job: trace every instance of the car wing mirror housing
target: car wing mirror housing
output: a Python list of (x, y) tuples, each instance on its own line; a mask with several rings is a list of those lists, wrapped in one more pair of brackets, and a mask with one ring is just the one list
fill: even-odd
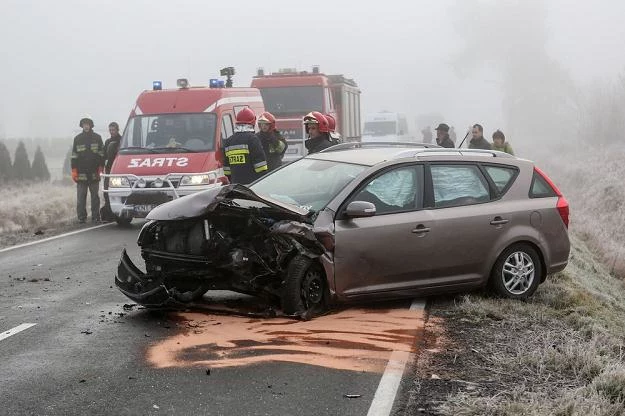
[(354, 218), (371, 217), (376, 214), (376, 208), (374, 204), (370, 202), (364, 201), (353, 201), (348, 204), (345, 212), (346, 216), (350, 218)]

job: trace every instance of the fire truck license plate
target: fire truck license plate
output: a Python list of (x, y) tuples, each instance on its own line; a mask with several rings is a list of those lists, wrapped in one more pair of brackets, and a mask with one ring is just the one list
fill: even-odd
[(134, 207), (134, 211), (137, 213), (141, 213), (146, 214), (150, 212), (155, 206), (153, 205), (135, 205)]

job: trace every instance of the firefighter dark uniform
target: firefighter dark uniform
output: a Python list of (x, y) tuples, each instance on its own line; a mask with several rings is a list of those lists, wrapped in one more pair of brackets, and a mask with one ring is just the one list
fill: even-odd
[(91, 207), (92, 221), (99, 221), (100, 199), (98, 194), (100, 175), (104, 167), (104, 153), (102, 137), (93, 131), (93, 121), (88, 118), (83, 118), (80, 122), (80, 126), (83, 127), (83, 132), (79, 134), (74, 138), (71, 158), (72, 178), (77, 184), (77, 215), (79, 222), (84, 223), (87, 217), (86, 204), (87, 193), (90, 193), (91, 199)]
[[(121, 141), (121, 136), (119, 133), (119, 125), (115, 122), (111, 122), (109, 125), (109, 130), (111, 137), (104, 142), (104, 170), (106, 174), (110, 174), (113, 163), (117, 155)], [(114, 219), (110, 206), (110, 200), (107, 192), (104, 192), (104, 197), (105, 203), (103, 208), (101, 209), (100, 214), (101, 219), (106, 221)], [(109, 177), (104, 177), (103, 189), (108, 191), (109, 183)]]
[(288, 145), (286, 141), (279, 132), (275, 128), (275, 118), (270, 112), (264, 112), (258, 119), (258, 123), (260, 130), (257, 134), (262, 146), (267, 160), (268, 168), (268, 172), (276, 169), (281, 166), (283, 157), (286, 152)]
[(248, 184), (254, 181), (263, 175), (268, 169), (266, 157), (259, 139), (254, 132), (254, 126), (256, 122), (256, 117), (253, 111), (249, 108), (245, 108), (238, 113), (236, 119), (236, 132), (230, 137), (224, 140), (222, 150), (224, 158), (224, 173), (228, 178), (231, 183)]
[(318, 152), (334, 145), (330, 136), (329, 122), (325, 116), (318, 112), (314, 111), (304, 116), (304, 124), (309, 138), (304, 143), (309, 155)]

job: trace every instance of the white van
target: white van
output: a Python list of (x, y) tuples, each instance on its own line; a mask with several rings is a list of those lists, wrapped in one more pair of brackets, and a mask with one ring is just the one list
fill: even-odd
[(365, 117), (362, 135), (362, 142), (399, 142), (414, 141), (414, 137), (409, 134), (406, 118), (403, 114), (390, 112), (371, 113)]

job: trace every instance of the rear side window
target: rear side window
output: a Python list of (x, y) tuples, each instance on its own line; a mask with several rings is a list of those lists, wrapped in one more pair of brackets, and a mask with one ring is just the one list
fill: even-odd
[(539, 198), (554, 197), (558, 196), (554, 190), (542, 176), (535, 171), (534, 170), (533, 176), (532, 183), (530, 191), (530, 198)]
[(477, 165), (433, 165), (430, 167), (434, 194), (434, 207), (439, 208), (476, 204), (490, 201), (490, 194), (488, 184)]
[(222, 116), (222, 123), (221, 136), (222, 140), (224, 140), (231, 136), (233, 133), (233, 128), (232, 117), (227, 113)]
[(501, 166), (484, 166), (485, 170), (492, 180), (500, 194), (507, 190), (514, 180), (518, 171), (514, 168)]

